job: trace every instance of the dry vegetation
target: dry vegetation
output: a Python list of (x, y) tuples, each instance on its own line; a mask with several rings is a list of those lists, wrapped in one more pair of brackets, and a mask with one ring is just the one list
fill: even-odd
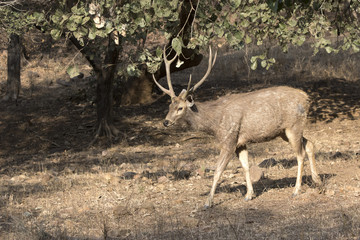
[[(248, 79), (242, 53), (222, 51), (212, 74), (197, 95), (197, 100), (202, 101), (231, 92), (244, 92), (273, 85), (291, 85), (302, 89), (309, 93), (313, 101), (309, 123), (304, 136), (315, 142), (318, 168), (324, 183), (319, 189), (311, 184), (309, 166), (305, 162), (304, 193), (295, 198), (290, 198), (296, 178), (296, 161), (290, 147), (280, 139), (271, 142), (251, 145), (249, 150), (252, 164), (260, 166), (265, 175), (254, 185), (257, 197), (249, 202), (244, 202), (245, 181), (239, 160), (232, 160), (223, 176), (215, 198), (215, 206), (205, 212), (202, 207), (209, 192), (218, 151), (213, 146), (213, 138), (203, 133), (188, 131), (184, 125), (165, 130), (160, 123), (167, 110), (168, 98), (164, 97), (149, 106), (116, 107), (116, 124), (123, 134), (110, 145), (105, 138), (95, 146), (88, 147), (94, 134), (95, 112), (93, 102), (93, 82), (87, 66), (83, 66), (86, 78), (69, 80), (64, 73), (64, 66), (73, 59), (81, 62), (81, 58), (61, 49), (55, 49), (24, 66), (22, 74), (23, 89), (18, 104), (1, 102), (0, 111), (0, 239), (360, 239), (360, 72), (358, 67), (359, 55), (349, 54), (312, 56), (307, 49), (292, 49), (287, 56), (274, 51), (279, 63), (268, 72), (260, 70), (251, 73)], [(179, 90), (185, 86), (189, 73), (193, 72), (195, 80), (203, 74), (204, 66), (173, 75)], [(6, 55), (4, 51), (0, 57), (0, 85), (4, 89), (6, 78), (5, 71)]]

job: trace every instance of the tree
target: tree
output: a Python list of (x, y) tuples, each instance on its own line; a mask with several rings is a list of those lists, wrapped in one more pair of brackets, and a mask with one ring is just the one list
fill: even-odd
[(19, 95), (21, 81), (20, 83), (20, 66), (21, 50), (21, 46), (20, 37), (17, 33), (12, 33), (10, 36), (10, 40), (8, 46), (7, 68), (8, 74), (7, 84), (6, 95), (3, 100), (14, 99), (12, 100), (17, 100)]
[[(61, 2), (55, 6), (54, 10), (42, 24), (43, 28), (49, 30), (53, 38), (57, 39), (63, 36), (67, 36), (83, 54), (91, 65), (96, 75), (97, 81), (97, 120), (98, 124), (96, 137), (104, 133), (109, 137), (119, 134), (113, 123), (113, 83), (119, 59), (119, 53), (124, 51), (124, 45), (131, 43), (137, 44), (145, 39), (146, 33), (143, 28), (152, 24), (155, 26), (160, 26), (160, 21), (153, 17), (155, 13), (150, 11), (151, 1), (138, 1), (134, 2), (120, 1), (100, 1), (96, 4), (89, 1), (72, 1), (70, 0)], [(175, 18), (170, 5), (165, 6), (165, 1), (163, 4), (165, 17), (171, 22)], [(139, 72), (130, 65), (126, 70), (129, 75), (135, 75)], [(139, 55), (139, 49), (134, 49), (131, 54), (134, 55)], [(73, 69), (69, 69), (69, 74), (76, 74)], [(147, 52), (143, 52), (142, 58), (146, 57)]]
[[(194, 8), (189, 1), (180, 2), (176, 0), (153, 2), (149, 0), (137, 1), (119, 1), (109, 0), (98, 1), (96, 5), (91, 1), (77, 1), (67, 0), (53, 6), (53, 11), (48, 15), (38, 12), (32, 17), (35, 19), (41, 17), (44, 21), (39, 25), (44, 29), (49, 31), (55, 40), (63, 36), (69, 38), (88, 60), (96, 75), (97, 81), (97, 119), (98, 124), (96, 137), (104, 133), (109, 137), (117, 135), (118, 131), (113, 125), (113, 81), (117, 70), (130, 76), (141, 76), (140, 66), (146, 66), (145, 75), (150, 76), (148, 72), (155, 72), (158, 77), (164, 76), (165, 72), (163, 68), (157, 69), (161, 64), (162, 47), (157, 48), (155, 57), (149, 50), (143, 47), (148, 34), (163, 31), (167, 34), (172, 45), (179, 51), (183, 52), (182, 56), (185, 63), (180, 69), (201, 61), (201, 55), (196, 55), (193, 49), (188, 50), (184, 49), (183, 38), (188, 42), (190, 38), (183, 33), (188, 32), (194, 15)], [(118, 62), (122, 60), (126, 54), (129, 59), (125, 68), (118, 70)], [(69, 68), (69, 75), (76, 74), (76, 68)], [(183, 10), (179, 17), (179, 9), (186, 9), (191, 13)]]
[[(21, 55), (23, 52), (24, 48), (22, 44), (22, 35), (27, 31), (34, 26), (34, 18), (28, 18), (31, 9), (37, 9), (40, 3), (43, 9), (46, 9), (48, 5), (41, 4), (41, 1), (32, 0), (28, 1), (22, 0), (0, 0), (0, 32), (7, 35), (8, 39), (8, 47), (7, 68), (8, 76), (7, 83), (6, 94), (3, 99), (6, 100), (10, 99), (17, 100), (19, 95), (21, 84), (20, 74), (21, 70)], [(42, 19), (40, 17), (35, 20), (38, 21)]]
[(8, 30), (9, 41), (8, 46), (7, 69), (8, 75), (6, 89), (6, 94), (2, 100), (7, 100), (11, 99), (13, 100), (17, 100), (19, 94), (20, 88), (20, 69), (21, 47), (21, 43), (17, 21), (19, 18), (18, 13), (15, 9), (16, 1), (0, 1), (0, 18), (2, 19), (0, 27), (4, 30)]
[[(164, 35), (168, 40), (167, 53), (171, 55), (176, 53), (182, 57), (172, 66), (172, 70), (178, 70), (184, 68), (189, 62), (190, 55), (199, 60), (198, 49), (208, 45), (212, 41), (219, 39), (225, 39), (228, 45), (238, 49), (243, 48), (250, 44), (263, 45), (265, 41), (280, 45), (285, 53), (290, 45), (302, 45), (307, 39), (311, 39), (315, 54), (320, 49), (324, 49), (328, 52), (336, 52), (342, 49), (351, 49), (358, 52), (360, 46), (358, 13), (360, 9), (359, 2), (350, 0), (344, 1), (335, 1), (311, 0), (304, 1), (274, 0), (223, 0), (219, 1), (201, 0), (161, 0), (155, 1), (149, 0), (123, 1), (107, 0), (82, 0), (78, 1), (70, 0), (52, 2), (50, 11), (35, 12), (29, 18), (44, 30), (48, 30), (55, 40), (63, 36), (71, 40), (84, 55), (93, 68), (97, 78), (97, 100), (98, 128), (97, 135), (104, 133), (109, 136), (117, 135), (117, 129), (113, 126), (112, 109), (113, 81), (115, 74), (119, 74), (138, 77), (144, 74), (155, 73), (158, 79), (164, 72), (161, 67), (162, 53), (162, 46), (153, 47), (145, 44), (149, 34)], [(259, 63), (261, 67), (268, 69), (276, 61), (265, 51), (262, 55), (250, 57), (251, 69), (257, 68)], [(343, 36), (336, 47), (330, 39), (334, 36)], [(69, 74), (76, 74), (76, 68), (69, 68)], [(187, 50), (192, 54), (187, 56)]]

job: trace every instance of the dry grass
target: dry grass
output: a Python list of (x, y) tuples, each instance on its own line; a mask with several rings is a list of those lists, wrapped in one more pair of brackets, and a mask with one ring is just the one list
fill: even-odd
[[(324, 182), (324, 186), (316, 187), (311, 183), (309, 166), (305, 164), (305, 172), (303, 194), (296, 198), (291, 198), (297, 170), (295, 159), (290, 147), (280, 139), (266, 143), (249, 145), (250, 158), (253, 165), (268, 161), (274, 165), (262, 169), (265, 175), (254, 185), (257, 197), (250, 202), (243, 202), (245, 180), (238, 160), (232, 160), (222, 178), (222, 182), (215, 196), (215, 207), (204, 212), (203, 205), (209, 192), (218, 151), (212, 147), (213, 138), (205, 134), (188, 131), (181, 126), (166, 130), (160, 125), (167, 108), (167, 98), (162, 98), (157, 103), (144, 107), (129, 107), (116, 109), (116, 123), (123, 135), (110, 146), (105, 139), (96, 146), (90, 148), (84, 147), (92, 140), (95, 115), (95, 107), (88, 103), (93, 96), (87, 81), (70, 82), (59, 68), (70, 59), (46, 59), (47, 69), (45, 73), (43, 62), (33, 63), (24, 68), (24, 88), (18, 106), (4, 102), (0, 108), (0, 239), (202, 239), (360, 239), (360, 118), (358, 69), (354, 67), (359, 56), (338, 55), (336, 61), (326, 55), (311, 57), (306, 50), (294, 49), (288, 56), (278, 53), (278, 65), (268, 72), (260, 70), (252, 73), (250, 79), (245, 79), (241, 76), (247, 76), (242, 53), (225, 53), (219, 57), (214, 73), (199, 93), (198, 99), (204, 100), (231, 92), (244, 92), (270, 85), (286, 84), (299, 87), (307, 91), (314, 101), (311, 111), (309, 125), (304, 135), (315, 142), (318, 167)], [(194, 71), (194, 79), (201, 75), (207, 63), (198, 70), (191, 70), (174, 75), (174, 80), (185, 87), (188, 73)], [(33, 90), (27, 83), (30, 71), (38, 73)], [(59, 78), (68, 82), (67, 86), (56, 83)]]

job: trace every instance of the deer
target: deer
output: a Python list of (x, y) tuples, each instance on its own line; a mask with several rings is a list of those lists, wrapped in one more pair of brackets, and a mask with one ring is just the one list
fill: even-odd
[(309, 97), (304, 91), (286, 86), (278, 86), (266, 88), (246, 93), (237, 93), (225, 95), (215, 100), (194, 103), (194, 93), (208, 77), (216, 61), (217, 50), (213, 58), (211, 46), (209, 46), (208, 68), (204, 76), (191, 88), (191, 73), (189, 79), (187, 89), (183, 89), (177, 97), (174, 91), (171, 79), (170, 66), (178, 56), (176, 53), (172, 59), (168, 59), (165, 47), (163, 51), (163, 59), (165, 66), (168, 89), (162, 86), (153, 75), (154, 82), (164, 93), (170, 96), (171, 100), (169, 110), (163, 123), (164, 127), (169, 127), (181, 119), (188, 123), (193, 129), (210, 132), (215, 136), (220, 152), (215, 169), (212, 186), (204, 207), (209, 208), (213, 206), (213, 201), (218, 182), (227, 165), (235, 153), (239, 159), (245, 174), (246, 186), (245, 202), (256, 198), (250, 176), (247, 144), (255, 142), (264, 142), (279, 137), (289, 143), (296, 155), (298, 166), (295, 188), (293, 193), (294, 197), (301, 193), (302, 177), (305, 157), (309, 158), (312, 179), (314, 183), (320, 185), (321, 181), (316, 169), (315, 163), (314, 144), (303, 136), (304, 129), (310, 104)]

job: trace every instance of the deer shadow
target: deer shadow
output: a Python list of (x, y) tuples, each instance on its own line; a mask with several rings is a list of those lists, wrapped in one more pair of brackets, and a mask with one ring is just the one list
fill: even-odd
[[(262, 177), (260, 180), (253, 184), (254, 191), (256, 196), (255, 198), (259, 197), (264, 193), (272, 189), (283, 189), (295, 186), (296, 182), (296, 177), (285, 178), (279, 179), (273, 179), (265, 177)], [(327, 180), (337, 175), (335, 174), (319, 174), (319, 175), (323, 183), (319, 186), (314, 183), (310, 175), (306, 175), (302, 177), (302, 185), (306, 185), (310, 188), (319, 188), (319, 192), (323, 192), (324, 185), (325, 185)], [(246, 185), (242, 184), (236, 186), (227, 184), (226, 185), (218, 187), (216, 192), (227, 192), (225, 193), (240, 192), (244, 197), (247, 191)]]

